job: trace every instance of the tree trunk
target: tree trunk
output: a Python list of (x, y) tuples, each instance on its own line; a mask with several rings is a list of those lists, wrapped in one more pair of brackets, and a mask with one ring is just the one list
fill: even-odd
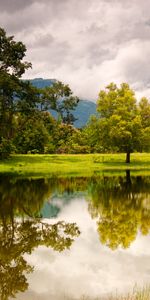
[(127, 188), (130, 188), (131, 186), (132, 181), (131, 183), (131, 181), (130, 170), (126, 170), (126, 184)]
[(126, 155), (126, 163), (130, 163), (130, 152), (127, 152)]

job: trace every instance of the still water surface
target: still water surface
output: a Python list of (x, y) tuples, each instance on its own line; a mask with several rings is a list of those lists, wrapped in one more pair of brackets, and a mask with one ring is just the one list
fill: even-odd
[(35, 179), (0, 176), (0, 299), (4, 300), (11, 299), (15, 296), (17, 300), (45, 300), (79, 299), (86, 294), (90, 299), (118, 292), (129, 292), (135, 285), (142, 286), (150, 283), (150, 177), (146, 176), (131, 177), (128, 171), (124, 176), (103, 176), (88, 178), (49, 178)]

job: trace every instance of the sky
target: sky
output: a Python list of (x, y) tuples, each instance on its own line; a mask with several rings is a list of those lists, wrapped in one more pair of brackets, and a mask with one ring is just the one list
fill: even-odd
[(90, 99), (96, 101), (99, 91), (112, 82), (119, 84), (127, 81), (136, 92), (137, 98), (145, 96), (150, 97), (150, 73), (149, 69), (150, 63), (150, 0), (88, 0), (0, 0), (0, 26), (5, 29), (8, 35), (14, 35), (16, 40), (22, 41), (27, 46), (27, 51), (26, 60), (32, 62), (32, 69), (28, 70), (23, 78), (54, 78), (68, 84), (76, 95), (84, 99)]

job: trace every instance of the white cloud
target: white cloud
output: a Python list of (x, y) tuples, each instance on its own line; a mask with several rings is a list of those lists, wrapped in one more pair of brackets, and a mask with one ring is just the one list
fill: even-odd
[(10, 5), (9, 1), (4, 1), (0, 0), (0, 8), (1, 26), (7, 29), (8, 33), (15, 34), (16, 39), (22, 40), (27, 46), (27, 59), (33, 63), (33, 69), (27, 72), (25, 77), (29, 78), (34, 77), (38, 77), (57, 78), (70, 84), (75, 93), (83, 98), (97, 99), (99, 89), (104, 87), (111, 81), (118, 82), (127, 81), (135, 88), (139, 95), (145, 91), (149, 97), (149, 70), (148, 72), (150, 45), (149, 41), (150, 33), (150, 4), (148, 0), (143, 3), (139, 0), (128, 1), (110, 0), (80, 0), (82, 1), (70, 0), (53, 1), (43, 0), (21, 1), (13, 0)]

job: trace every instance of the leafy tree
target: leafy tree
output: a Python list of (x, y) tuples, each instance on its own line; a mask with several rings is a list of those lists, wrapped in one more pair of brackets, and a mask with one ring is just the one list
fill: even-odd
[(60, 123), (62, 124), (58, 124), (58, 125), (55, 129), (53, 137), (53, 141), (55, 145), (56, 152), (59, 153), (68, 153), (70, 148), (69, 149), (69, 145), (71, 141), (73, 135), (76, 130), (72, 125), (68, 124)]
[(25, 70), (31, 67), (31, 63), (25, 62), (24, 63), (23, 59), (25, 55), (26, 49), (25, 45), (21, 42), (16, 42), (14, 41), (14, 37), (12, 36), (7, 37), (6, 34), (5, 30), (2, 28), (0, 28), (0, 72), (5, 72), (8, 74), (15, 75), (13, 76), (20, 77), (25, 71)]
[(49, 108), (57, 112), (58, 121), (60, 120), (64, 123), (68, 124), (72, 124), (76, 120), (72, 112), (76, 107), (79, 101), (79, 99), (75, 96), (73, 94), (69, 86), (64, 84), (60, 81), (56, 81), (52, 86), (41, 89), (41, 109), (49, 109)]
[(82, 153), (90, 153), (90, 147), (87, 142), (87, 136), (85, 134), (84, 130), (80, 129), (74, 129), (74, 131), (72, 135), (71, 139), (69, 139), (68, 144), (69, 153), (77, 154)]
[[(24, 82), (19, 79), (26, 70), (31, 67), (31, 64), (25, 61), (24, 60), (26, 49), (25, 45), (21, 42), (15, 42), (13, 36), (7, 36), (4, 29), (0, 28), (0, 125), (0, 155), (1, 157), (8, 153), (7, 140), (9, 144), (13, 136), (14, 130), (14, 116), (16, 112), (21, 109), (26, 111), (32, 109), (36, 101), (40, 97), (36, 97), (38, 93), (36, 89), (32, 87), (29, 83)], [(26, 107), (21, 105), (20, 106), (20, 101), (26, 103)], [(34, 101), (32, 101), (34, 97)]]
[(150, 151), (150, 103), (147, 98), (142, 98), (139, 104), (139, 110), (141, 118), (142, 126), (141, 143), (141, 150), (143, 150)]
[(55, 127), (55, 123), (56, 123), (52, 116), (47, 112), (47, 113), (43, 112), (35, 111), (27, 115), (25, 113), (16, 115), (17, 130), (13, 140), (14, 144), (16, 148), (16, 152), (21, 153), (29, 153), (27, 152), (36, 153), (43, 153), (48, 152), (54, 148), (53, 141), (52, 143), (53, 128)]
[(97, 105), (97, 109), (100, 114), (100, 120), (99, 124), (102, 131), (104, 131), (103, 138), (103, 142), (109, 145), (113, 151), (113, 149), (123, 152), (126, 152), (126, 162), (129, 163), (130, 161), (130, 155), (134, 150), (139, 151), (142, 147), (142, 121), (141, 117), (134, 93), (130, 88), (128, 84), (122, 83), (119, 89), (113, 82), (104, 90), (100, 91), (98, 100)]
[(142, 120), (142, 124), (144, 128), (149, 127), (150, 127), (150, 104), (147, 98), (143, 97), (140, 101), (139, 103), (140, 113)]
[(93, 115), (89, 120), (87, 124), (83, 130), (83, 135), (86, 142), (90, 148), (90, 152), (93, 153), (107, 153), (113, 150), (112, 149), (112, 148), (109, 141), (108, 134), (108, 129), (107, 122), (108, 121), (99, 119), (97, 116)]

